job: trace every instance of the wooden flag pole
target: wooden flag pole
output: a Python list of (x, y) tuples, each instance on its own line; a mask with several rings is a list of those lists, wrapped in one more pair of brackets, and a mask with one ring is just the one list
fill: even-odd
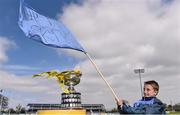
[(101, 77), (105, 82), (110, 89), (115, 99), (118, 100), (118, 98), (111, 86), (109, 84), (104, 77), (103, 74), (102, 74), (97, 66), (88, 53), (87, 52), (85, 53), (95, 68)]

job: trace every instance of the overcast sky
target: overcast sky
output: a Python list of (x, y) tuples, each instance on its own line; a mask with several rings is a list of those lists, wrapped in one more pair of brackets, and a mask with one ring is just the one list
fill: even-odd
[[(128, 100), (131, 104), (141, 97), (139, 79), (138, 75), (134, 73), (134, 69), (139, 68), (145, 68), (145, 73), (142, 74), (142, 81), (151, 80), (156, 80), (160, 86), (160, 91), (158, 96), (164, 103), (171, 104), (180, 103), (180, 86), (179, 82), (180, 78), (180, 0), (83, 0), (85, 1), (71, 0), (66, 1), (58, 0), (51, 1), (49, 0), (24, 0), (32, 7), (45, 16), (50, 17), (57, 20), (61, 20), (71, 31), (87, 52), (90, 54), (101, 71), (120, 99), (121, 98)], [(115, 108), (116, 104), (110, 91), (104, 82), (97, 73), (95, 69), (86, 56), (81, 52), (70, 50), (59, 49), (51, 48), (27, 39), (17, 24), (18, 16), (19, 0), (0, 0), (0, 14), (2, 18), (0, 20), (0, 88), (4, 89), (3, 94), (9, 97), (10, 101), (10, 106), (21, 104), (25, 106), (29, 103), (60, 103), (60, 95), (62, 92), (59, 88), (54, 79), (47, 79), (39, 78), (35, 79), (31, 77), (32, 75), (46, 71), (53, 70), (57, 70), (61, 71), (66, 70), (70, 70), (77, 66), (79, 67), (83, 74), (81, 82), (76, 88), (77, 91), (81, 92), (82, 98), (82, 103), (93, 103), (104, 104), (106, 108)]]

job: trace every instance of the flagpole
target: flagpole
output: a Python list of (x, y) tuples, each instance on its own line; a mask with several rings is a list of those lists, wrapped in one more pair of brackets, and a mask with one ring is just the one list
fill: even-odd
[(86, 54), (87, 56), (95, 68), (96, 70), (104, 81), (105, 81), (106, 85), (108, 86), (112, 93), (114, 98), (117, 100), (118, 100), (118, 98), (114, 91), (110, 85), (106, 80), (105, 78), (97, 66), (96, 63), (95, 63), (87, 52), (85, 52), (85, 56)]

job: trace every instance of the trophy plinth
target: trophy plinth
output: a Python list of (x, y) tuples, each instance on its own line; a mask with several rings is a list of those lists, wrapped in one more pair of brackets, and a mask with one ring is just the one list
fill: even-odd
[(77, 92), (73, 92), (75, 93), (68, 93), (70, 94), (64, 93), (62, 93), (61, 96), (62, 96), (61, 105), (62, 108), (71, 109), (75, 109), (82, 108), (81, 103), (81, 93)]

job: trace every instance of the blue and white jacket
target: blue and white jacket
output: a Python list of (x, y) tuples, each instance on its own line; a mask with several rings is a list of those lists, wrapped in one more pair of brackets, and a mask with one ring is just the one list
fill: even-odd
[(137, 102), (134, 103), (133, 107), (132, 107), (127, 103), (123, 103), (123, 106), (122, 107), (118, 106), (118, 110), (120, 114), (165, 114), (165, 104), (163, 104), (160, 100), (155, 97), (143, 97), (142, 99), (137, 101)]

